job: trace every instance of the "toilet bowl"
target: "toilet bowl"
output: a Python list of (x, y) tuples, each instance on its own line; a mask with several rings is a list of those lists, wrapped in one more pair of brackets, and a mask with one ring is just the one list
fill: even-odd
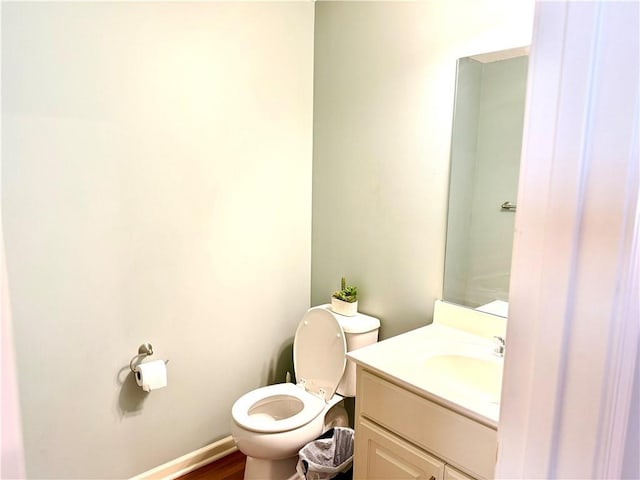
[(355, 396), (355, 366), (347, 362), (346, 352), (376, 342), (380, 323), (378, 319), (363, 314), (347, 317), (332, 312), (328, 304), (308, 309), (298, 326), (294, 340), (294, 366), (298, 384), (285, 383), (268, 386), (253, 390), (240, 397), (233, 405), (231, 433), (240, 451), (247, 455), (244, 479), (277, 479), (296, 478), (295, 468), (298, 451), (306, 444), (319, 436), (330, 428), (337, 426), (348, 426), (348, 417), (342, 402), (343, 396)]

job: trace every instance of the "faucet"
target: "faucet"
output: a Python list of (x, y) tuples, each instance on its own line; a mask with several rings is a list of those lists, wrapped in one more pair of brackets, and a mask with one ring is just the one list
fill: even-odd
[(504, 338), (499, 336), (493, 336), (493, 339), (496, 345), (494, 349), (494, 353), (502, 358), (504, 355), (506, 343)]

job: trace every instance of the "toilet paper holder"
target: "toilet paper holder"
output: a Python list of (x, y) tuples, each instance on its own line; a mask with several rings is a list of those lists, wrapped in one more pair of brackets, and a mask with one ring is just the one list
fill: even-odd
[[(153, 355), (153, 347), (150, 343), (146, 342), (146, 343), (140, 345), (138, 349), (138, 354), (133, 357), (130, 361), (130, 370), (135, 373), (135, 369), (132, 363), (137, 359), (141, 357), (145, 357)], [(164, 360), (166, 365), (170, 360)]]

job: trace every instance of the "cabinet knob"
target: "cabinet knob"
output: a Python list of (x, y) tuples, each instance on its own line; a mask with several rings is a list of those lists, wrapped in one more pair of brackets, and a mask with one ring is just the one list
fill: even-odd
[(436, 480), (436, 477), (432, 475), (433, 476), (430, 476), (429, 480)]

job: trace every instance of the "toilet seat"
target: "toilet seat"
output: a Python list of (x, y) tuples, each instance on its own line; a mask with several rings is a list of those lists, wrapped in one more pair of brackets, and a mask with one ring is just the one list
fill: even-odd
[(232, 407), (232, 416), (237, 425), (247, 430), (259, 433), (276, 433), (285, 432), (299, 428), (307, 424), (317, 417), (334, 398), (337, 386), (344, 372), (346, 361), (346, 340), (342, 329), (334, 314), (322, 307), (315, 307), (308, 310), (299, 324), (295, 334), (293, 354), (294, 366), (299, 384), (284, 383), (260, 388), (249, 392), (238, 399)]
[[(234, 421), (243, 428), (252, 431), (262, 433), (277, 433), (296, 429), (310, 422), (322, 412), (326, 405), (324, 401), (292, 383), (283, 383), (256, 389), (245, 394), (236, 401), (232, 408), (232, 416)], [(282, 414), (283, 418), (278, 419), (271, 415), (264, 414), (261, 410)], [(268, 405), (272, 406), (277, 403), (281, 403), (280, 408), (260, 408)]]

